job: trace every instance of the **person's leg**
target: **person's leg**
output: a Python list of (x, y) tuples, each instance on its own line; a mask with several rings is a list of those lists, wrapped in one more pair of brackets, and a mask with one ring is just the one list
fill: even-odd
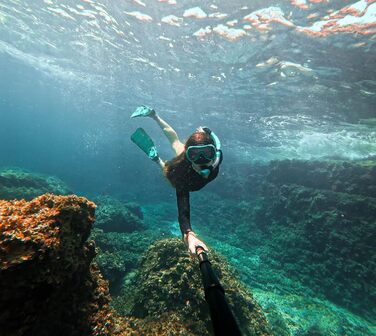
[(155, 114), (151, 116), (157, 123), (160, 127), (170, 142), (172, 143), (177, 140), (178, 140), (178, 137), (176, 131), (165, 121), (156, 113)]
[(175, 130), (165, 121), (156, 113), (155, 112), (154, 114), (149, 116), (154, 119), (160, 127), (170, 142), (173, 149), (176, 153), (176, 155), (177, 155), (181, 154), (184, 150), (184, 145), (181, 143)]
[(163, 171), (165, 164), (165, 163), (159, 156), (154, 160), (153, 161), (155, 162), (159, 165), (162, 171)]

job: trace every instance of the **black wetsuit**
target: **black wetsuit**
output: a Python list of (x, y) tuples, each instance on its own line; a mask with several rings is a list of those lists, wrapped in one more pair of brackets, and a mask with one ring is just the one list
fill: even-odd
[[(209, 178), (205, 178), (195, 171), (192, 166), (185, 170), (179, 177), (179, 181), (176, 185), (176, 191), (178, 211), (178, 219), (180, 227), (182, 234), (192, 230), (190, 222), (190, 198), (189, 192), (196, 191), (200, 190), (207, 184), (216, 178), (219, 172), (219, 165), (214, 169), (213, 169), (208, 177)], [(221, 163), (223, 158), (223, 154), (221, 154)]]

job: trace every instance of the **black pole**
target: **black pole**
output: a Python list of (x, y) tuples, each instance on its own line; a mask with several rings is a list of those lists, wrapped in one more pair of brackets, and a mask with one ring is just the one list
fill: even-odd
[(212, 268), (206, 252), (204, 251), (198, 253), (199, 262), (204, 288), (205, 298), (209, 306), (210, 314), (213, 326), (215, 336), (241, 336), (240, 330), (225, 298), (224, 290)]

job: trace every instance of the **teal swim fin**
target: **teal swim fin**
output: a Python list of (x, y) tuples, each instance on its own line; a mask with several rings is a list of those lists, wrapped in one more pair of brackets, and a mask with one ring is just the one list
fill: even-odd
[(152, 108), (145, 105), (140, 105), (131, 116), (131, 118), (138, 117), (144, 117), (149, 116), (151, 113), (156, 112)]
[(156, 160), (158, 159), (158, 155), (156, 147), (153, 141), (143, 128), (139, 128), (132, 134), (131, 139), (142, 151), (146, 153), (151, 160)]

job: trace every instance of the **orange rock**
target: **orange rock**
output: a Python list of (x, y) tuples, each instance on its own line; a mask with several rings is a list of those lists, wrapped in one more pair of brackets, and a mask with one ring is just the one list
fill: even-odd
[(95, 255), (95, 244), (87, 241), (94, 218), (95, 204), (82, 197), (73, 196), (57, 196), (50, 194), (45, 194), (29, 202), (24, 200), (0, 201), (0, 287), (0, 328), (2, 335), (116, 335), (116, 320), (109, 306), (110, 300), (107, 283), (102, 277), (96, 265), (92, 261)]

